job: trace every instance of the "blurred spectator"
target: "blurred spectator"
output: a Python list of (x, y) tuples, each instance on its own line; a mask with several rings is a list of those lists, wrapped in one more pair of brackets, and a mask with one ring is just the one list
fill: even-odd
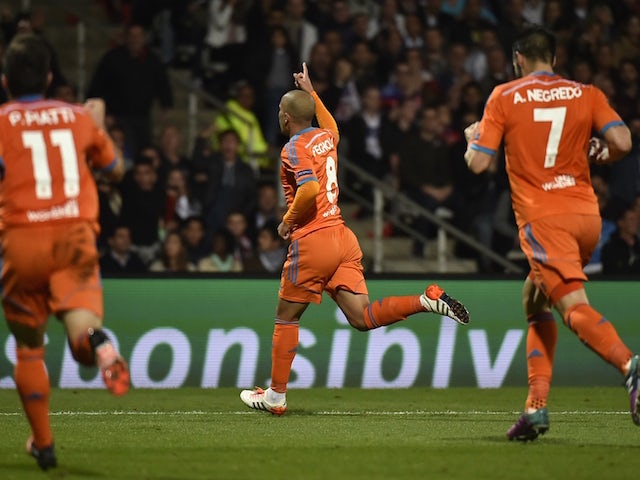
[(326, 44), (322, 42), (317, 42), (312, 47), (308, 64), (309, 74), (314, 80), (314, 87), (316, 91), (329, 111), (335, 111), (337, 105), (341, 94), (341, 89), (334, 85), (333, 80), (334, 61)]
[(396, 32), (399, 37), (401, 45), (402, 44), (402, 40), (406, 32), (405, 27), (405, 18), (399, 10), (398, 4), (398, 0), (383, 0), (379, 12), (379, 16), (377, 20), (378, 26), (377, 30), (379, 34), (383, 34), (381, 38), (384, 38), (386, 32)]
[(364, 85), (374, 83), (378, 83), (378, 74), (376, 66), (377, 59), (376, 55), (372, 50), (369, 43), (365, 41), (359, 41), (354, 44), (352, 52), (349, 58), (353, 67), (353, 81), (356, 86), (361, 87)]
[(422, 24), (420, 18), (416, 12), (405, 16), (405, 33), (403, 39), (404, 48), (412, 48), (421, 49), (424, 45), (424, 41), (422, 29)]
[(244, 162), (250, 165), (256, 170), (273, 168), (268, 153), (268, 144), (264, 137), (261, 125), (253, 110), (255, 106), (255, 90), (248, 82), (242, 80), (235, 83), (230, 92), (231, 97), (225, 102), (226, 110), (219, 113), (214, 120), (214, 124), (216, 132), (222, 132), (230, 129), (235, 131), (239, 140), (238, 153)]
[[(469, 49), (481, 43), (482, 32), (492, 29), (495, 23), (495, 19), (488, 9), (484, 8), (483, 4), (483, 0), (466, 0), (466, 2), (457, 2), (463, 4), (461, 15), (454, 15), (457, 19), (453, 27), (450, 37), (451, 42), (456, 43), (462, 43)], [(500, 25), (501, 31), (504, 25)]]
[[(349, 159), (362, 169), (380, 179), (384, 179), (389, 173), (389, 159), (392, 129), (391, 121), (382, 109), (382, 102), (380, 88), (374, 84), (363, 87), (362, 96), (362, 110), (351, 119), (345, 126), (342, 133), (346, 146), (346, 154)], [(346, 184), (358, 194), (373, 203), (372, 188), (368, 182), (361, 182), (358, 175), (348, 174)]]
[(55, 99), (70, 103), (78, 103), (77, 92), (75, 88), (70, 82), (64, 81), (53, 87), (53, 91), (52, 96)]
[[(506, 189), (507, 180), (502, 155), (496, 157), (487, 171), (479, 175), (473, 174), (469, 169), (464, 159), (467, 143), (461, 133), (456, 143), (451, 144), (450, 156), (451, 160), (451, 173), (455, 189), (465, 207), (458, 211), (457, 223), (461, 230), (475, 238), (480, 244), (489, 249), (502, 248), (503, 255), (513, 248), (517, 237), (517, 230), (510, 204), (500, 206), (502, 210), (498, 212), (498, 203), (502, 189)], [(486, 256), (470, 248), (466, 244), (459, 242), (456, 246), (455, 252), (458, 256), (475, 259), (480, 272), (491, 273), (495, 271), (496, 265)], [(481, 119), (482, 111), (472, 109), (464, 111), (458, 118), (459, 132), (467, 125)], [(496, 222), (501, 222), (502, 236), (496, 233)], [(516, 238), (509, 237), (511, 229), (516, 230)], [(498, 213), (502, 216), (495, 220)]]
[(349, 2), (346, 0), (333, 0), (331, 4), (331, 14), (326, 25), (321, 25), (320, 30), (321, 38), (327, 31), (334, 31), (338, 33), (342, 40), (342, 43), (347, 50), (350, 48), (354, 40), (354, 34), (352, 26), (352, 20)]
[(585, 57), (579, 57), (574, 59), (571, 67), (571, 78), (576, 81), (585, 84), (589, 84), (593, 83), (593, 67), (590, 61)]
[(318, 34), (317, 27), (305, 19), (306, 4), (305, 0), (287, 0), (285, 9), (284, 26), (287, 31), (292, 44), (297, 53), (296, 64), (310, 61), (310, 55), (312, 47), (318, 40)]
[(254, 245), (249, 235), (247, 217), (242, 211), (231, 211), (227, 216), (225, 224), (225, 228), (230, 232), (233, 238), (233, 249), (235, 257), (244, 264), (249, 259), (254, 255)]
[(220, 132), (219, 137), (220, 151), (214, 155), (209, 165), (207, 190), (205, 194), (204, 213), (206, 220), (209, 236), (215, 231), (224, 227), (227, 216), (231, 211), (239, 211), (247, 215), (254, 210), (256, 201), (256, 180), (253, 170), (241, 160), (239, 154), (240, 144), (238, 136), (235, 130), (225, 130)]
[(452, 32), (453, 24), (455, 20), (453, 16), (443, 10), (442, 5), (444, 0), (424, 0), (421, 5), (422, 7), (422, 14), (424, 25), (429, 29), (435, 29), (448, 35)]
[(276, 273), (281, 271), (287, 255), (287, 248), (278, 234), (277, 228), (278, 223), (271, 221), (261, 227), (258, 232), (255, 255), (247, 260), (243, 265), (243, 271), (253, 273)]
[(610, 195), (610, 190), (606, 179), (599, 173), (595, 171), (591, 175), (591, 182), (598, 201), (599, 210), (602, 220), (601, 231), (598, 243), (588, 263), (584, 268), (585, 273), (590, 274), (597, 273), (601, 273), (603, 268), (602, 261), (602, 248), (607, 242), (616, 229), (616, 218), (618, 214), (615, 210), (620, 210), (619, 205), (616, 201), (612, 201)]
[(129, 186), (122, 185), (122, 201), (121, 220), (123, 224), (129, 227), (135, 250), (146, 263), (150, 261), (158, 250), (160, 222), (165, 204), (164, 197), (164, 192), (157, 187), (158, 176), (150, 158), (140, 156), (137, 160), (132, 170), (132, 182)]
[(96, 175), (96, 182), (98, 191), (99, 209), (100, 232), (98, 236), (97, 243), (99, 252), (102, 253), (108, 248), (108, 240), (115, 228), (118, 224), (122, 205), (122, 199), (118, 189), (102, 175)]
[[(455, 191), (452, 179), (450, 152), (445, 143), (438, 137), (439, 127), (438, 115), (435, 107), (428, 106), (423, 109), (421, 116), (420, 128), (417, 134), (407, 136), (398, 148), (400, 186), (416, 203), (433, 213), (441, 214), (446, 217), (455, 218), (459, 210), (459, 198)], [(435, 225), (419, 216), (415, 221), (414, 228), (427, 237), (435, 237)], [(423, 257), (424, 243), (416, 239), (413, 245), (413, 255), (417, 257)]]
[(130, 230), (126, 225), (117, 225), (114, 229), (108, 240), (109, 248), (100, 258), (100, 268), (102, 273), (111, 274), (137, 274), (147, 272), (147, 267), (138, 255), (132, 249)]
[(487, 53), (487, 72), (480, 80), (480, 84), (482, 91), (483, 98), (486, 99), (494, 88), (498, 85), (506, 82), (512, 80), (512, 68), (508, 62), (501, 45), (488, 48)]
[(206, 239), (206, 232), (204, 218), (197, 216), (190, 216), (183, 221), (180, 227), (180, 233), (184, 242), (189, 262), (194, 265), (198, 265), (199, 261), (206, 256), (209, 250), (209, 246)]
[(479, 81), (488, 73), (488, 55), (490, 50), (497, 47), (501, 48), (498, 38), (496, 29), (492, 26), (488, 26), (477, 31), (477, 40), (472, 43), (470, 51), (465, 64), (465, 69), (470, 73), (474, 80)]
[(112, 125), (108, 127), (108, 132), (112, 139), (115, 145), (122, 153), (123, 157), (123, 161), (126, 169), (129, 170), (133, 165), (133, 154), (129, 150), (126, 141), (126, 133), (120, 125), (116, 123), (112, 123)]
[(640, 99), (640, 86), (639, 84), (640, 78), (637, 61), (629, 59), (621, 59), (618, 70), (618, 80), (614, 102), (615, 108), (625, 122), (629, 122), (638, 115), (638, 103)]
[(115, 47), (102, 56), (99, 62), (88, 90), (88, 97), (100, 97), (105, 100), (107, 111), (125, 131), (126, 150), (134, 154), (143, 146), (150, 143), (152, 127), (151, 120), (151, 112), (153, 101), (157, 99), (164, 110), (173, 107), (173, 96), (166, 70), (155, 53), (148, 48), (145, 29), (141, 25), (131, 24), (126, 29), (125, 45)]
[(251, 213), (249, 230), (252, 238), (255, 240), (258, 230), (264, 226), (268, 222), (273, 221), (277, 222), (281, 219), (278, 192), (275, 186), (270, 183), (264, 183), (258, 186), (255, 211)]
[(182, 135), (180, 129), (175, 125), (166, 125), (161, 131), (158, 143), (158, 148), (161, 161), (161, 168), (165, 172), (160, 176), (166, 176), (167, 171), (174, 168), (178, 168), (182, 170), (189, 176), (191, 172), (191, 163), (187, 156), (183, 154)]
[(391, 82), (393, 78), (394, 71), (397, 67), (398, 62), (403, 61), (404, 49), (403, 38), (400, 29), (394, 25), (380, 31), (373, 41), (373, 44), (377, 54), (378, 62), (378, 77), (381, 84), (385, 84)]
[(640, 16), (636, 15), (632, 15), (626, 18), (625, 18), (621, 34), (615, 44), (615, 50), (618, 61), (625, 58), (640, 58)]
[(169, 231), (166, 235), (161, 247), (160, 253), (157, 259), (152, 262), (149, 268), (150, 272), (169, 272), (173, 273), (188, 272), (196, 271), (196, 267), (188, 261), (188, 255), (182, 238), (177, 231)]
[(449, 46), (447, 53), (447, 62), (445, 70), (437, 77), (437, 80), (441, 91), (445, 92), (448, 91), (450, 96), (455, 96), (459, 93), (459, 89), (465, 84), (472, 79), (465, 67), (466, 60), (468, 52), (467, 47), (462, 43), (454, 43)]
[[(347, 50), (342, 37), (340, 31), (331, 29), (325, 31), (322, 36), (321, 40), (327, 47), (329, 51), (330, 56), (335, 60), (347, 54)], [(350, 53), (352, 49), (352, 45), (350, 45), (348, 50)]]
[(528, 23), (542, 25), (543, 21), (543, 17), (545, 4), (545, 0), (525, 0), (524, 5), (522, 11), (522, 15)]
[(262, 86), (264, 102), (262, 107), (264, 122), (263, 120), (265, 140), (271, 145), (281, 145), (281, 136), (277, 113), (281, 97), (289, 90), (294, 88), (292, 75), (296, 67), (297, 55), (285, 28), (276, 26), (270, 29), (268, 49), (264, 54), (265, 66), (258, 71), (263, 81)]
[[(372, 9), (372, 14), (357, 11), (354, 11), (354, 2), (350, 2), (352, 13), (353, 11), (352, 22), (352, 26), (354, 37), (353, 39), (354, 43), (363, 41), (370, 42), (374, 37), (377, 32), (376, 29), (376, 25), (372, 18), (375, 18), (376, 13), (373, 11), (376, 9)], [(365, 3), (377, 7), (376, 3), (366, 0), (362, 3)]]
[(526, 20), (524, 16), (524, 0), (506, 0), (506, 5), (504, 18), (501, 20), (498, 32), (501, 44), (505, 50), (505, 55), (511, 56), (511, 49), (514, 42), (523, 29), (526, 24)]
[(434, 77), (438, 77), (443, 73), (446, 68), (447, 63), (445, 51), (445, 39), (442, 31), (436, 27), (429, 27), (424, 30), (423, 35), (424, 39), (423, 56), (425, 59), (428, 69)]
[(15, 30), (11, 32), (9, 37), (3, 40), (8, 44), (11, 40), (13, 35), (23, 33), (33, 33), (42, 38), (49, 52), (50, 58), (50, 64), (51, 80), (47, 88), (46, 97), (52, 97), (57, 87), (68, 82), (61, 70), (57, 53), (54, 47), (48, 40), (44, 34), (44, 28), (46, 16), (45, 12), (42, 8), (38, 8), (31, 11), (23, 11), (18, 14), (15, 19)]
[(246, 52), (247, 33), (245, 23), (248, 10), (251, 2), (247, 0), (209, 0), (208, 27), (204, 41), (206, 48), (202, 53), (201, 63), (202, 73), (205, 78), (206, 86), (212, 94), (222, 96), (233, 82), (245, 77), (244, 64), (244, 56)]
[(225, 229), (214, 232), (211, 242), (211, 249), (210, 253), (201, 259), (197, 264), (197, 270), (201, 272), (243, 272), (243, 266), (240, 260), (234, 256), (234, 241), (233, 236)]
[(187, 177), (184, 171), (178, 167), (174, 167), (168, 171), (166, 180), (165, 193), (165, 206), (163, 216), (163, 224), (165, 229), (169, 230), (176, 229), (184, 221), (191, 217), (200, 215), (203, 211), (198, 199), (191, 194)]
[(334, 72), (334, 82), (337, 88), (341, 90), (340, 96), (333, 115), (339, 127), (351, 119), (361, 108), (361, 101), (357, 81), (354, 70), (354, 66), (350, 60), (346, 58), (340, 58), (336, 60)]
[(637, 213), (633, 207), (629, 207), (621, 210), (616, 220), (617, 229), (602, 248), (602, 262), (604, 274), (640, 274), (640, 238), (637, 233), (640, 225), (640, 219)]
[(611, 165), (608, 183), (611, 194), (613, 200), (623, 204), (631, 204), (640, 193), (640, 116), (631, 120), (628, 125), (632, 133), (632, 149), (629, 154)]
[(405, 59), (396, 64), (394, 75), (390, 79), (390, 80), (381, 90), (382, 101), (385, 109), (394, 109), (406, 99), (411, 99), (420, 105), (422, 101), (422, 79), (412, 71)]

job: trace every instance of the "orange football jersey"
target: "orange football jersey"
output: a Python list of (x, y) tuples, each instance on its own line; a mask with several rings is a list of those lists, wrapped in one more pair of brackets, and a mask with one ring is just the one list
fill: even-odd
[(96, 186), (88, 164), (88, 156), (94, 168), (106, 170), (116, 165), (116, 158), (113, 145), (104, 131), (97, 127), (85, 109), (81, 106), (34, 96), (7, 103), (0, 108), (0, 167), (2, 178), (0, 185), (0, 228), (13, 225), (37, 225), (45, 223), (57, 223), (79, 219), (90, 220), (97, 225), (98, 215), (98, 199)]
[(282, 163), (281, 170), (281, 179), (288, 208), (292, 203), (298, 186), (310, 180), (317, 180), (321, 186), (316, 198), (315, 205), (304, 213), (293, 226), (291, 237), (294, 240), (321, 228), (344, 223), (338, 205), (338, 198), (339, 192), (337, 175), (338, 167), (337, 146), (339, 139), (331, 130), (313, 127), (309, 127), (292, 136), (288, 143), (283, 147), (281, 154)]
[(603, 92), (596, 87), (571, 81), (549, 72), (536, 72), (531, 75), (497, 86), (488, 99), (476, 138), (470, 148), (494, 155), (504, 138), (506, 166), (510, 182), (512, 200), (518, 227), (541, 217), (566, 213), (599, 214), (597, 200), (592, 188), (587, 153), (589, 139), (594, 129), (602, 135), (609, 127), (623, 124), (621, 118), (610, 106)]

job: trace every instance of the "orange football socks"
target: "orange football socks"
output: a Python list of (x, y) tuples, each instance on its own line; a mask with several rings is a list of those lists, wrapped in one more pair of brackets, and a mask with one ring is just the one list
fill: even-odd
[(35, 446), (40, 449), (51, 445), (53, 441), (49, 417), (49, 407), (50, 385), (48, 375), (44, 361), (44, 347), (34, 349), (24, 348), (17, 348), (17, 361), (14, 372), (16, 385), (33, 434)]
[(364, 310), (364, 321), (368, 329), (374, 329), (379, 327), (389, 325), (404, 320), (410, 315), (420, 312), (425, 312), (420, 302), (420, 296), (414, 295), (412, 296), (393, 296), (382, 298), (370, 303)]
[(526, 347), (529, 391), (525, 406), (526, 411), (530, 412), (545, 407), (550, 389), (554, 356), (558, 333), (554, 315), (550, 312), (542, 312), (537, 314), (529, 315), (527, 319), (528, 323), (528, 329), (526, 343)]
[(582, 342), (593, 350), (605, 360), (624, 374), (627, 363), (632, 356), (632, 353), (619, 337), (614, 327), (603, 315), (587, 304), (578, 304), (569, 308), (565, 313), (564, 321), (571, 330), (576, 333)]
[(299, 334), (299, 322), (283, 322), (276, 319), (272, 340), (272, 374), (271, 389), (276, 392), (285, 393), (287, 389), (287, 384), (289, 380), (292, 364), (297, 350)]

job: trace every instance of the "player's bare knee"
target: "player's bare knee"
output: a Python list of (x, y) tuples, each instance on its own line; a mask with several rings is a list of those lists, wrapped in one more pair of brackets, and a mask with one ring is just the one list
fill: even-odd
[(351, 326), (357, 330), (362, 332), (370, 330), (370, 327), (365, 323), (364, 318), (361, 314), (360, 316), (347, 316), (347, 320)]

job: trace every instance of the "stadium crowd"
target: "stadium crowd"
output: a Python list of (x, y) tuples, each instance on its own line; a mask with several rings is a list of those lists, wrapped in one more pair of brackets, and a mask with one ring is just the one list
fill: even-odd
[[(292, 74), (305, 61), (318, 94), (339, 123), (341, 155), (389, 183), (428, 210), (445, 212), (454, 225), (503, 255), (517, 246), (517, 235), (502, 158), (481, 176), (469, 172), (462, 157), (466, 146), (462, 129), (481, 117), (485, 101), (494, 86), (512, 79), (511, 44), (526, 23), (543, 24), (559, 37), (555, 71), (565, 77), (599, 86), (633, 132), (634, 151), (615, 165), (592, 168), (592, 178), (604, 221), (600, 245), (590, 265), (591, 272), (640, 274), (640, 1), (540, 0), (220, 0), (102, 0), (108, 20), (124, 26), (123, 42), (103, 54), (85, 95), (104, 97), (111, 122), (109, 132), (124, 152), (128, 171), (120, 186), (100, 179), (102, 272), (106, 274), (139, 273), (148, 271), (279, 272), (287, 251), (276, 232), (281, 213), (275, 173), (279, 151), (286, 139), (281, 136), (276, 116), (281, 95), (293, 87)], [(186, 152), (183, 126), (168, 124), (153, 129), (151, 112), (154, 101), (164, 109), (173, 108), (173, 94), (166, 74), (169, 68), (189, 69), (202, 87), (225, 102), (229, 113), (222, 112), (199, 134), (192, 152)], [(1, 23), (6, 42), (20, 28), (41, 31), (28, 14)], [(58, 71), (50, 95), (73, 100), (74, 90)], [(456, 255), (477, 258), (479, 271), (497, 271), (490, 261), (458, 245)], [(346, 184), (365, 198), (371, 195), (370, 187), (348, 177)], [(417, 219), (412, 226), (429, 238), (436, 235), (434, 226)], [(414, 241), (412, 255), (421, 257), (424, 245)], [(354, 215), (370, 215), (365, 208)]]

